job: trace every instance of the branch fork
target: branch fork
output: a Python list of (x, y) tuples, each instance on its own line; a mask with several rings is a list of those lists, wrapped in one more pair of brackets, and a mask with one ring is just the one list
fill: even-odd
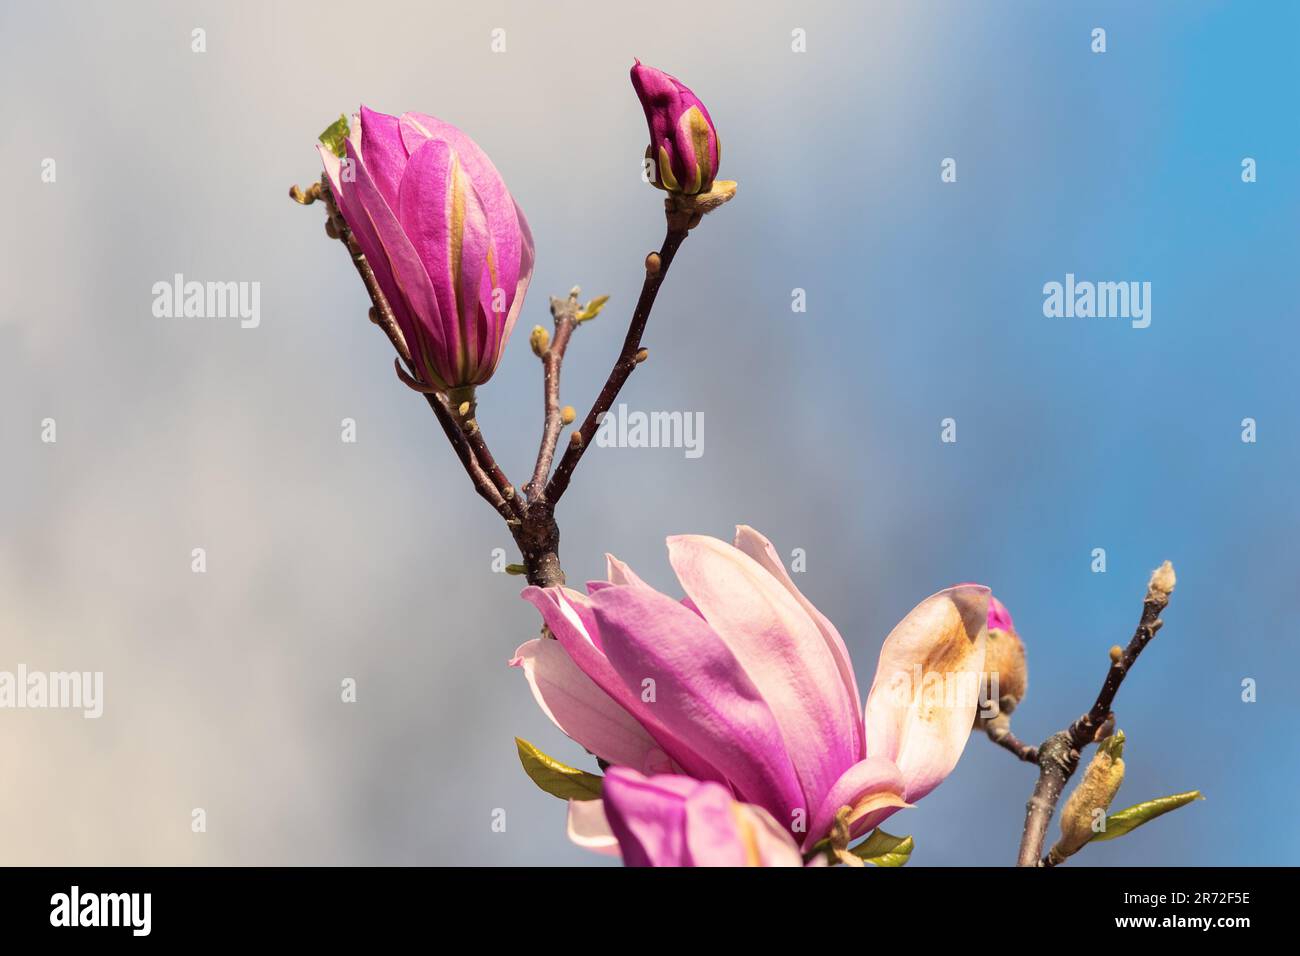
[(1160, 615), (1168, 605), (1176, 580), (1173, 566), (1167, 560), (1151, 574), (1140, 620), (1126, 648), (1111, 647), (1110, 665), (1100, 691), (1090, 709), (1064, 729), (1053, 734), (1037, 748), (1026, 747), (1010, 733), (1009, 718), (1000, 723), (995, 718), (986, 729), (990, 739), (1039, 768), (1038, 779), (1026, 806), (1026, 818), (1016, 865), (1025, 867), (1055, 865), (1042, 854), (1047, 828), (1066, 785), (1077, 769), (1084, 748), (1109, 736), (1114, 730), (1113, 703), (1121, 685), (1142, 652), (1164, 625)]
[(735, 182), (715, 182), (709, 193), (689, 197), (672, 194), (664, 201), (668, 227), (661, 249), (646, 256), (644, 281), (622, 348), (607, 379), (580, 427), (572, 432), (557, 465), (555, 461), (563, 428), (577, 420), (573, 408), (560, 405), (559, 391), (562, 361), (575, 328), (595, 317), (608, 297), (598, 297), (584, 306), (579, 303), (580, 290), (574, 287), (566, 297), (550, 299), (554, 333), (537, 326), (530, 340), (543, 368), (543, 429), (532, 475), (519, 494), (497, 462), (478, 423), (473, 388), (444, 393), (419, 381), (404, 337), (371, 267), (341, 215), (326, 177), (304, 190), (295, 185), (289, 190), (292, 200), (306, 206), (322, 200), (327, 208), (326, 235), (343, 243), (371, 299), (370, 320), (386, 334), (397, 353), (394, 370), (403, 384), (424, 396), (478, 494), (503, 517), (524, 558), (523, 569), (530, 584), (547, 587), (565, 583), (558, 553), (559, 529), (554, 513), (579, 461), (594, 438), (601, 417), (608, 411), (632, 372), (649, 354), (640, 344), (657, 295), (678, 248), (703, 215), (733, 198)]

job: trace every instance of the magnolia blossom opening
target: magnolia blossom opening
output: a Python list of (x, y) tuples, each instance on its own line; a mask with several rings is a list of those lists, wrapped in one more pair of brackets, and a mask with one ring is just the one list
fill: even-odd
[(542, 709), (565, 733), (611, 766), (601, 800), (570, 803), (570, 834), (577, 842), (598, 849), (620, 849), (627, 863), (697, 865), (706, 858), (790, 863), (827, 837), (845, 806), (851, 839), (865, 834), (898, 809), (925, 797), (954, 768), (976, 716), (977, 694), (961, 695), (954, 703), (891, 692), (894, 675), (920, 670), (978, 681), (984, 661), (990, 591), (981, 585), (959, 585), (930, 596), (911, 611), (885, 640), (864, 711), (846, 645), (832, 624), (796, 589), (769, 540), (742, 525), (732, 546), (711, 537), (688, 535), (668, 538), (669, 559), (687, 596), (679, 602), (648, 586), (620, 561), (608, 555), (608, 581), (589, 583), (587, 595), (564, 587), (524, 589), (523, 596), (539, 609), (552, 635), (522, 644), (511, 663), (522, 668)]

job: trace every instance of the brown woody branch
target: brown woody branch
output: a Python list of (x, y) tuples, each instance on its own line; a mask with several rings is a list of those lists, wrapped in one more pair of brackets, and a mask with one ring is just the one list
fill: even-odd
[(570, 442), (541, 496), (554, 508), (567, 488), (574, 470), (593, 439), (601, 417), (609, 410), (622, 387), (645, 354), (641, 348), (641, 340), (658, 292), (677, 251), (687, 235), (689, 227), (670, 213), (668, 230), (660, 250), (647, 256), (645, 279), (622, 348), (606, 382), (580, 428), (571, 434)]
[(325, 177), (305, 192), (294, 186), (290, 197), (305, 205), (322, 198), (328, 207), (326, 233), (343, 242), (371, 298), (370, 319), (384, 331), (412, 375), (398, 374), (424, 395), (478, 493), (493, 506), (506, 521), (522, 553), (529, 583), (544, 586), (562, 585), (565, 579), (558, 558), (559, 529), (554, 517), (555, 505), (569, 485), (572, 473), (595, 434), (601, 416), (607, 412), (634, 368), (647, 356), (640, 343), (656, 297), (678, 248), (703, 215), (729, 200), (735, 192), (735, 183), (716, 183), (711, 193), (690, 197), (670, 196), (665, 203), (668, 228), (661, 250), (647, 255), (645, 280), (621, 350), (607, 380), (579, 430), (575, 431), (554, 473), (550, 473), (566, 416), (559, 404), (560, 370), (566, 347), (579, 320), (576, 288), (566, 300), (551, 299), (556, 332), (548, 348), (541, 351), (544, 374), (544, 428), (533, 476), (524, 489), (527, 501), (517, 494), (488, 447), (476, 420), (473, 398), (467, 395), (442, 395), (425, 389), (415, 380), (412, 358), (404, 338), (372, 269), (340, 213)]
[(1052, 735), (1038, 749), (1039, 778), (1026, 807), (1026, 819), (1018, 856), (1017, 866), (1041, 866), (1046, 831), (1065, 786), (1079, 765), (1081, 750), (1089, 744), (1106, 736), (1113, 724), (1111, 708), (1120, 686), (1142, 652), (1162, 626), (1161, 614), (1167, 606), (1175, 584), (1175, 575), (1171, 564), (1167, 561), (1151, 575), (1138, 627), (1126, 648), (1112, 647), (1110, 667), (1092, 708), (1067, 728)]
[(445, 402), (447, 410), (454, 419), (478, 463), (504, 501), (509, 516), (506, 521), (522, 521), (525, 517), (525, 508), (519, 500), (513, 485), (497, 463), (488, 446), (476, 419), (476, 403), (472, 396), (457, 404), (458, 397), (453, 394), (432, 396), (441, 404)]
[(560, 376), (563, 359), (570, 338), (577, 325), (579, 289), (574, 288), (564, 300), (553, 296), (550, 301), (551, 313), (554, 319), (555, 333), (540, 356), (543, 368), (544, 418), (543, 432), (532, 478), (524, 488), (530, 502), (541, 495), (552, 466), (559, 438), (564, 424), (559, 398)]
[(1010, 715), (1005, 710), (994, 717), (984, 722), (985, 733), (991, 741), (1007, 750), (1024, 762), (1034, 764), (1038, 763), (1038, 748), (1024, 743), (1010, 730)]

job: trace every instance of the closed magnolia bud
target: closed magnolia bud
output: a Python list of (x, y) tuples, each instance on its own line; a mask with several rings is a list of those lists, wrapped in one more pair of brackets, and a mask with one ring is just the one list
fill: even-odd
[(1172, 563), (1167, 560), (1153, 572), (1149, 581), (1148, 594), (1148, 600), (1157, 599), (1167, 602), (1176, 585), (1176, 577)]
[[(1011, 713), (1024, 697), (1027, 689), (1027, 660), (1024, 646), (1016, 631), (1009, 611), (996, 597), (990, 596), (985, 649), (983, 701), (991, 704), (996, 702), (1001, 713)], [(977, 710), (975, 721), (976, 729), (984, 727), (985, 719)]]
[(522, 305), (533, 271), (534, 245), (528, 224), (490, 159), (466, 133), (432, 116), (410, 112), (394, 117), (362, 107), (336, 151), (327, 144), (319, 147), (332, 192), (393, 313), (411, 355), (411, 366), (419, 383), (444, 392), (485, 383), (495, 371)]
[(1062, 836), (1050, 852), (1053, 862), (1059, 862), (1078, 851), (1098, 833), (1103, 831), (1096, 824), (1104, 818), (1122, 783), (1125, 769), (1123, 758), (1124, 734), (1119, 731), (1102, 742), (1079, 783), (1066, 802), (1060, 817)]
[(643, 107), (650, 133), (650, 141), (645, 157), (651, 161), (654, 171), (653, 185), (670, 192), (691, 195), (709, 192), (718, 170), (720, 150), (717, 134), (707, 110), (691, 90), (670, 74), (642, 65), (638, 59), (631, 71), (631, 80)]
[(549, 348), (550, 337), (548, 331), (543, 327), (539, 325), (534, 327), (530, 335), (530, 346), (535, 355), (539, 357), (543, 356)]

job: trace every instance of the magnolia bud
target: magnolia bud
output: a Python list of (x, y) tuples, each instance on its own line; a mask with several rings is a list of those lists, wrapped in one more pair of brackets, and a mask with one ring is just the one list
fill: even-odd
[(549, 347), (550, 338), (547, 330), (543, 327), (539, 325), (534, 327), (530, 335), (530, 345), (534, 354), (540, 357), (543, 356)]
[(1146, 601), (1156, 603), (1162, 607), (1167, 604), (1176, 584), (1176, 577), (1172, 563), (1166, 560), (1162, 565), (1153, 571), (1149, 581)]
[(1074, 854), (1102, 830), (1097, 828), (1097, 820), (1103, 820), (1122, 783), (1125, 767), (1122, 757), (1125, 739), (1122, 731), (1118, 731), (1100, 744), (1082, 779), (1066, 802), (1060, 816), (1062, 836), (1049, 854), (1054, 865)]
[(670, 192), (691, 195), (709, 193), (718, 169), (720, 154), (717, 134), (706, 108), (690, 89), (668, 73), (642, 65), (638, 59), (631, 71), (632, 83), (645, 113), (650, 135), (646, 157), (654, 167), (653, 185)]
[(411, 355), (411, 369), (417, 384), (441, 392), (486, 383), (497, 367), (522, 305), (533, 272), (534, 242), (525, 218), (490, 159), (466, 133), (432, 116), (411, 112), (393, 116), (362, 108), (350, 125), (345, 120), (328, 129), (319, 148), (329, 185), (358, 254), (364, 254)]
[[(1015, 630), (1009, 610), (995, 597), (990, 594), (984, 669), (985, 674), (982, 703), (997, 703), (999, 713), (1011, 713), (1024, 697), (1027, 687), (1027, 663), (1024, 645)], [(982, 729), (986, 721), (978, 710), (975, 719), (975, 729)]]

